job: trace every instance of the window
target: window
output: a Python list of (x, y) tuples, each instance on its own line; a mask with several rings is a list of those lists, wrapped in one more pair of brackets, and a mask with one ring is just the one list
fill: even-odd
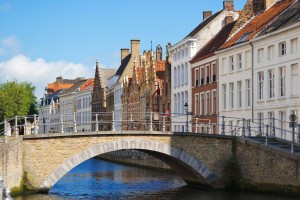
[(185, 79), (185, 73), (186, 73), (188, 72), (184, 70), (184, 65), (181, 65), (181, 75), (180, 73), (181, 81), (181, 85), (185, 83), (184, 77)]
[(201, 74), (200, 73), (201, 77), (201, 85), (204, 85), (204, 79), (205, 75), (204, 72), (204, 68), (203, 66), (200, 70)]
[(245, 93), (246, 97), (245, 98), (246, 102), (245, 103), (246, 107), (250, 107), (251, 105), (251, 83), (250, 79), (247, 79), (245, 82)]
[(222, 87), (222, 99), (223, 105), (222, 103), (223, 107), (222, 105), (223, 110), (226, 110), (226, 103), (227, 105), (226, 98), (226, 84), (223, 84)]
[(262, 135), (264, 132), (264, 113), (258, 113), (258, 125), (260, 130), (258, 131), (260, 131), (259, 134), (261, 133)]
[(272, 69), (270, 70), (268, 70), (268, 97), (271, 99), (275, 97), (275, 93), (274, 92), (275, 88), (274, 83), (274, 77), (275, 79), (274, 70)]
[(229, 101), (230, 109), (233, 109), (234, 107), (234, 83), (229, 83)]
[(205, 102), (204, 98), (204, 94), (202, 94), (204, 93), (200, 94), (201, 106), (201, 115), (204, 115), (204, 100)]
[(283, 42), (279, 43), (279, 56), (283, 56), (286, 55), (286, 42)]
[(210, 99), (210, 94), (208, 91), (206, 94), (206, 113), (207, 115), (210, 114), (210, 102), (211, 104)]
[(199, 115), (199, 96), (197, 93), (195, 96), (195, 109), (194, 113), (197, 115)]
[(223, 75), (227, 73), (226, 60), (226, 58), (222, 58), (222, 73)]
[(210, 65), (207, 65), (206, 68), (206, 84), (210, 83)]
[(279, 96), (282, 97), (286, 96), (286, 68), (284, 67), (280, 67), (279, 70)]
[(177, 104), (178, 100), (177, 101), (177, 96), (178, 95), (174, 94), (174, 111), (177, 115), (178, 111), (177, 106), (178, 102)]
[(217, 80), (217, 70), (216, 63), (213, 63), (212, 66), (212, 82), (216, 82)]
[(237, 54), (237, 64), (238, 70), (241, 70), (242, 68), (242, 54)]
[(298, 94), (299, 91), (298, 86), (299, 88), (298, 81), (298, 64), (293, 64), (291, 67), (291, 96), (298, 96), (299, 92)]
[(295, 38), (291, 40), (291, 54), (293, 54), (297, 52), (299, 50), (297, 49), (298, 43), (298, 38)]
[(268, 60), (272, 60), (274, 56), (274, 45), (270, 46), (268, 46)]
[(262, 100), (263, 99), (263, 95), (264, 79), (264, 72), (258, 72), (258, 100)]
[(270, 134), (274, 134), (273, 130), (274, 122), (273, 117), (274, 119), (274, 113), (272, 112), (268, 112), (268, 118), (269, 132)]
[(285, 118), (286, 116), (285, 111), (279, 111), (279, 125), (281, 137), (282, 139), (286, 139), (285, 130), (285, 123), (286, 119)]
[(257, 62), (259, 63), (263, 61), (263, 50), (265, 49), (262, 48), (260, 49), (258, 49), (257, 54)]
[(188, 68), (188, 64), (186, 62), (185, 64), (185, 84), (188, 84), (188, 72), (189, 72)]
[(177, 69), (175, 66), (174, 71), (174, 87), (178, 86), (177, 85)]
[(212, 113), (215, 114), (217, 113), (217, 93), (218, 92), (214, 91), (212, 93)]
[(234, 58), (235, 57), (231, 56), (229, 58), (229, 68), (230, 70), (229, 69), (230, 72), (234, 71)]
[(242, 81), (238, 81), (237, 84), (237, 98), (238, 108), (241, 108), (242, 106)]
[(199, 69), (196, 69), (195, 72), (195, 85), (196, 87), (199, 86)]

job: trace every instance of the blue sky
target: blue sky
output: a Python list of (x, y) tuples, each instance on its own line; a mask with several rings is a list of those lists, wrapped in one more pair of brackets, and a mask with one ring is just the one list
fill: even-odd
[[(130, 39), (141, 39), (141, 51), (150, 49), (153, 40), (153, 48), (160, 43), (164, 48), (168, 42), (175, 43), (184, 37), (203, 20), (202, 15), (203, 10), (211, 10), (215, 13), (223, 8), (223, 0), (155, 0), (149, 1), (131, 0), (8, 0), (0, 0), (0, 81), (13, 80), (32, 82), (37, 88), (37, 95), (41, 96), (41, 88), (45, 87), (48, 82), (53, 82), (56, 76), (62, 75), (67, 78), (74, 78), (78, 76), (93, 77), (95, 60), (99, 58), (101, 66), (109, 68), (117, 68), (120, 63), (120, 48), (130, 48)], [(235, 0), (235, 9), (242, 9), (247, 0)]]

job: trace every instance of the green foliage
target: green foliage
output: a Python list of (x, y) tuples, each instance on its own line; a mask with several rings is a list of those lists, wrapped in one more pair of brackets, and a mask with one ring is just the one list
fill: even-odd
[(17, 81), (11, 81), (0, 85), (0, 121), (3, 121), (5, 117), (6, 118), (11, 118), (17, 115), (18, 116), (23, 116), (27, 115), (36, 114), (37, 112), (37, 103), (36, 98), (34, 94), (35, 88), (31, 83), (25, 82), (18, 83)]

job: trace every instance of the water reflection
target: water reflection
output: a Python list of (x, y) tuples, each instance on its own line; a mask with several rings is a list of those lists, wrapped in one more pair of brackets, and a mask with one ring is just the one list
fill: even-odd
[(53, 200), (76, 199), (93, 199), (134, 200), (139, 200), (143, 199), (150, 200), (170, 200), (168, 199), (177, 200), (197, 200), (201, 199), (206, 200), (267, 200), (290, 200), (295, 198), (284, 197), (244, 192), (234, 193), (222, 191), (212, 191), (203, 190), (186, 186), (185, 182), (176, 175), (163, 172), (158, 172), (124, 166), (96, 159), (91, 159), (72, 170), (60, 180), (56, 184), (50, 191), (48, 195), (42, 195), (38, 194), (25, 196), (16, 198), (18, 200)]

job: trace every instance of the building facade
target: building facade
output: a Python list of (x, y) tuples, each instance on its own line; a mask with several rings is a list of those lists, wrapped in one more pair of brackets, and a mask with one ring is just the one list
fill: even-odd
[(259, 120), (259, 123), (277, 127), (276, 129), (270, 128), (271, 134), (281, 138), (291, 140), (292, 137), (291, 130), (288, 123), (290, 114), (296, 114), (299, 118), (300, 104), (299, 98), (300, 96), (299, 86), (300, 48), (300, 20), (300, 2), (296, 1), (285, 11), (279, 15), (277, 19), (272, 22), (265, 30), (260, 33), (258, 37), (252, 40), (254, 53), (254, 67), (253, 71), (254, 91), (254, 117)]
[(185, 132), (191, 131), (191, 127), (187, 124), (191, 119), (186, 119), (186, 113), (184, 109), (184, 105), (188, 106), (187, 112), (191, 114), (192, 108), (192, 94), (191, 90), (192, 86), (191, 77), (191, 65), (189, 62), (203, 46), (217, 34), (221, 30), (225, 23), (227, 17), (235, 19), (238, 17), (238, 13), (234, 11), (234, 2), (229, 0), (224, 2), (224, 9), (212, 15), (212, 12), (208, 11), (203, 13), (204, 21), (198, 25), (195, 29), (182, 40), (169, 48), (170, 53), (172, 58), (172, 86), (171, 93), (172, 103), (171, 107), (172, 111), (172, 131), (180, 131)]

